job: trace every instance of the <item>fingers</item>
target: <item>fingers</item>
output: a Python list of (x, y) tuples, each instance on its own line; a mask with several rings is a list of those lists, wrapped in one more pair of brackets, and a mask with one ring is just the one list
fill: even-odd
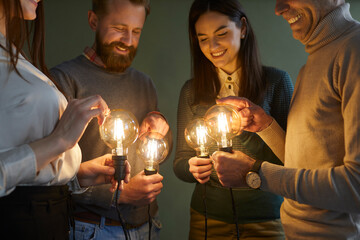
[(210, 180), (211, 171), (206, 171), (208, 172), (205, 172), (201, 174), (194, 173), (193, 175), (198, 182), (202, 184), (205, 183)]
[(95, 95), (82, 99), (76, 99), (72, 100), (73, 105), (74, 104), (78, 104), (80, 108), (85, 110), (87, 114), (87, 121), (88, 121), (94, 117), (97, 117), (99, 125), (100, 125), (104, 122), (105, 117), (109, 112), (110, 111), (105, 101), (99, 95)]
[(202, 173), (210, 171), (211, 173), (212, 165), (213, 164), (209, 164), (202, 166), (198, 166), (190, 165), (189, 171), (194, 174), (194, 173), (198, 174), (202, 174)]
[(210, 180), (210, 176), (209, 176), (205, 178), (200, 178), (196, 180), (201, 184), (203, 184), (209, 181)]
[(218, 172), (216, 173), (221, 173), (221, 165), (226, 161), (227, 157), (231, 157), (231, 153), (221, 151), (217, 151), (213, 153), (211, 157), (213, 159), (214, 169)]
[(239, 97), (232, 96), (228, 96), (230, 97), (227, 97), (219, 99), (216, 100), (216, 103), (220, 103), (232, 105), (236, 107), (240, 110), (244, 108), (250, 107), (252, 103), (248, 99)]
[(189, 160), (189, 170), (197, 181), (202, 184), (208, 181), (210, 178), (211, 173), (212, 169), (212, 160), (210, 159), (206, 159), (194, 157), (190, 159)]
[(194, 158), (190, 158), (189, 161), (189, 165), (198, 166), (211, 164), (212, 162), (213, 161), (209, 158), (204, 158), (192, 157)]
[(99, 174), (103, 174), (109, 176), (113, 176), (115, 173), (115, 169), (113, 167), (107, 166), (99, 166), (98, 170)]
[(166, 120), (161, 114), (151, 113), (153, 114), (149, 114), (143, 121), (140, 128), (140, 135), (146, 132), (152, 131), (157, 132), (163, 135), (164, 136), (166, 135), (169, 129), (169, 126)]
[(125, 183), (129, 183), (131, 176), (131, 167), (130, 163), (126, 160), (126, 170), (125, 168), (126, 173), (124, 181)]
[(154, 184), (159, 183), (161, 183), (162, 179), (163, 181), (163, 176), (158, 173), (157, 174), (149, 175), (150, 176), (147, 176), (151, 178), (151, 182)]

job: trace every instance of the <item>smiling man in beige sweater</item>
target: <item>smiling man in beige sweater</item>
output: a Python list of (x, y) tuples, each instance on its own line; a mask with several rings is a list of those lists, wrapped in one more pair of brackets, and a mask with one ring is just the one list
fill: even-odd
[(219, 101), (238, 106), (243, 119), (242, 124), (246, 130), (258, 133), (280, 159), (284, 159), (284, 167), (266, 162), (256, 161), (238, 151), (232, 153), (216, 152), (212, 157), (220, 180), (224, 186), (239, 187), (248, 186), (281, 195), (285, 197), (281, 210), (281, 217), (287, 239), (360, 239), (360, 72), (360, 23), (352, 18), (349, 9), (350, 5), (343, 0), (277, 0), (275, 12), (289, 22), (294, 38), (304, 43), (306, 51), (309, 55), (306, 63), (298, 75), (288, 117), (287, 130), (286, 135), (277, 123), (260, 108), (246, 99), (230, 98)]

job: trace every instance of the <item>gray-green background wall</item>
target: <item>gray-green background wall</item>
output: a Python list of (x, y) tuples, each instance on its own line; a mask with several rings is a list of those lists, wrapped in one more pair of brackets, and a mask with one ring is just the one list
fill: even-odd
[[(137, 69), (151, 76), (156, 85), (158, 92), (160, 109), (168, 119), (171, 128), (176, 139), (176, 117), (179, 92), (184, 82), (191, 77), (190, 57), (187, 30), (187, 16), (192, 0), (151, 0), (151, 12), (145, 24), (141, 38), (138, 52), (133, 65)], [(81, 54), (85, 46), (91, 46), (95, 38), (87, 23), (87, 12), (91, 7), (91, 0), (45, 0), (46, 28), (46, 57), (48, 68)], [(274, 15), (275, 0), (241, 0), (256, 34), (264, 64), (280, 68), (287, 71), (295, 82), (298, 71), (305, 62), (307, 56), (302, 45), (297, 41), (293, 39), (289, 26), (282, 18)], [(175, 148), (170, 157), (159, 169), (164, 177), (164, 187), (158, 198), (160, 209), (160, 215), (163, 225), (161, 240), (186, 240), (189, 228), (189, 208), (191, 195), (194, 185), (178, 180), (172, 170)], [(351, 5), (350, 9), (354, 18), (360, 20), (360, 0), (347, 0)]]

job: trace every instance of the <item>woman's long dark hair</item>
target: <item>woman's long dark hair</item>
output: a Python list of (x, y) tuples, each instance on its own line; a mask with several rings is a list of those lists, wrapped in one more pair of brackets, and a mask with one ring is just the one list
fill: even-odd
[[(20, 0), (0, 0), (3, 10), (3, 14), (5, 18), (6, 38), (6, 46), (0, 45), (1, 48), (8, 52), (10, 64), (10, 70), (14, 70), (21, 76), (16, 66), (20, 53), (24, 55), (23, 51), (25, 45), (30, 55), (30, 59), (31, 63), (49, 77), (50, 75), (45, 63), (45, 41), (44, 43), (45, 36), (43, 3), (42, 1), (38, 2), (36, 13), (37, 18), (31, 22), (24, 20)], [(30, 39), (32, 35), (32, 41)]]
[(194, 104), (203, 103), (210, 103), (215, 100), (220, 90), (220, 84), (215, 66), (205, 57), (200, 48), (197, 35), (195, 28), (195, 24), (201, 15), (207, 12), (212, 11), (228, 16), (231, 21), (235, 22), (237, 27), (241, 28), (242, 24), (241, 20), (244, 16), (246, 20), (246, 34), (244, 39), (239, 39), (241, 45), (238, 56), (238, 60), (241, 68), (240, 83), (240, 88), (238, 96), (245, 97), (257, 104), (262, 103), (266, 85), (263, 75), (263, 70), (258, 51), (256, 39), (253, 30), (247, 17), (241, 5), (238, 0), (195, 0), (192, 5), (190, 10), (188, 22), (188, 27), (192, 60), (192, 66), (194, 93)]

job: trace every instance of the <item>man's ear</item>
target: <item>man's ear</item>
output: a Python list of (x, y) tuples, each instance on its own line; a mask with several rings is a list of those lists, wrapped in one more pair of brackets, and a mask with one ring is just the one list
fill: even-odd
[(90, 28), (94, 31), (96, 31), (97, 27), (99, 23), (99, 19), (97, 15), (91, 10), (89, 10), (88, 13), (88, 21)]

